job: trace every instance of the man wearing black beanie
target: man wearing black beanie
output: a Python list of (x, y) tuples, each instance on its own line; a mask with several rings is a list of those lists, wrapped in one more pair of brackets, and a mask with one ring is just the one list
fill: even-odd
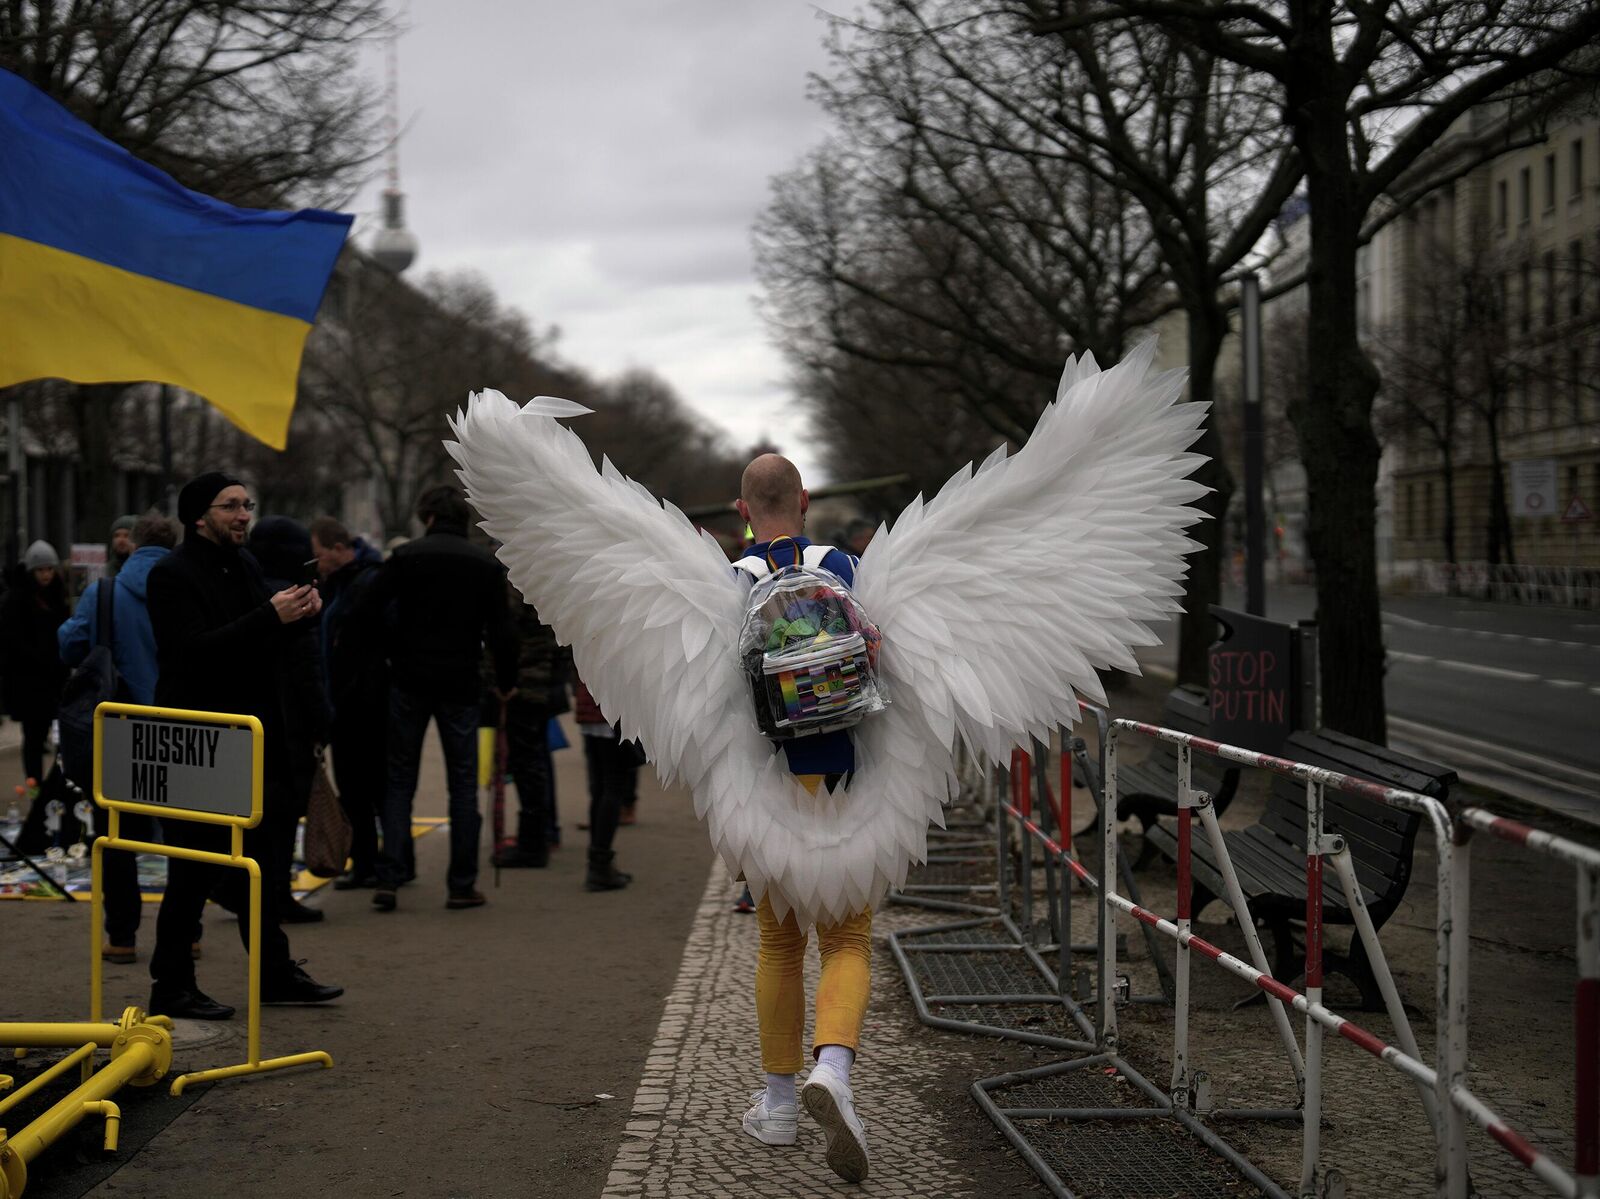
[[(207, 472), (190, 481), (180, 492), (178, 507), (185, 538), (180, 546), (151, 570), (148, 581), (148, 609), (156, 639), (159, 672), (155, 700), (157, 706), (253, 715), (262, 722), (264, 747), (263, 817), (259, 826), (244, 833), (245, 853), (259, 862), (263, 879), (278, 879), (288, 870), (274, 827), (292, 811), (286, 791), (290, 778), (284, 726), (289, 687), (282, 653), (291, 625), (319, 614), (321, 599), (312, 585), (292, 586), (270, 595), (256, 561), (243, 548), (254, 506), (240, 481), (220, 472)], [(157, 920), (157, 942), (150, 966), (153, 985), (149, 1009), (152, 1013), (199, 1019), (226, 1019), (234, 1009), (203, 994), (196, 982), (190, 942), (207, 898), (214, 893), (238, 911), (248, 903), (247, 876), (239, 869), (169, 858), (167, 886)], [(318, 1003), (338, 997), (343, 988), (320, 985), (294, 963), (281, 925), (276, 887), (261, 888), (261, 998), (263, 1003)], [(218, 827), (169, 820), (167, 836), (175, 844), (227, 853), (228, 830)], [(248, 951), (249, 921), (240, 920), (240, 933)]]

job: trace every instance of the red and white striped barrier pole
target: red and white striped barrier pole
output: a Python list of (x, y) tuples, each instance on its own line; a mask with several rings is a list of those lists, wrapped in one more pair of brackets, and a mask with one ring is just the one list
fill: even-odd
[[(1306, 845), (1305, 994), (1309, 1006), (1322, 1006), (1323, 982), (1322, 922), (1323, 912), (1323, 880), (1322, 841), (1324, 796), (1321, 782), (1308, 781), (1306, 785)], [(1322, 1093), (1321, 1067), (1323, 1026), (1308, 1014), (1306, 1025), (1304, 1122), (1301, 1185), (1300, 1192), (1304, 1199), (1314, 1199), (1319, 1193), (1320, 1126)]]
[(1073, 792), (1073, 765), (1070, 744), (1070, 729), (1063, 727), (1060, 732), (1061, 742), (1059, 777), (1060, 794), (1057, 809), (1060, 840), (1064, 852), (1070, 854), (1072, 850)]
[(1118, 741), (1113, 731), (1107, 738), (1104, 750), (1104, 772), (1102, 801), (1100, 807), (1100, 833), (1099, 901), (1097, 905), (1098, 973), (1097, 1017), (1099, 1048), (1102, 1053), (1116, 1053), (1118, 1038), (1115, 1001), (1117, 969), (1114, 904), (1116, 896), (1116, 813), (1118, 805)]
[(1577, 954), (1578, 975), (1575, 1002), (1575, 1020), (1577, 1045), (1575, 1111), (1576, 1118), (1574, 1160), (1579, 1194), (1587, 1199), (1600, 1195), (1600, 868), (1581, 868), (1578, 873), (1578, 931)]
[[(1033, 892), (1031, 875), (1032, 859), (1032, 844), (1025, 836), (1021, 843), (1021, 855), (1019, 876), (1022, 902), (1021, 909), (1020, 930), (1024, 943), (1032, 945)], [(1019, 748), (1013, 750), (1013, 776), (1015, 800), (1024, 820), (1030, 820), (1032, 815), (1032, 801), (1030, 775), (1031, 758), (1027, 752)]]
[(1183, 745), (1178, 752), (1178, 824), (1176, 909), (1179, 934), (1176, 946), (1174, 1040), (1172, 1075), (1170, 1093), (1175, 1108), (1188, 1109), (1190, 1096), (1189, 1051), (1190, 956), (1186, 935), (1191, 931), (1192, 915), (1191, 843), (1192, 813), (1196, 795), (1192, 787), (1192, 763), (1190, 748)]

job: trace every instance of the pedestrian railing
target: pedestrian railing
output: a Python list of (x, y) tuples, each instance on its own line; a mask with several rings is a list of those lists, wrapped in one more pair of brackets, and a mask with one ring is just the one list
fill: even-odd
[[(1099, 723), (1103, 788), (1095, 830), (1099, 870), (1085, 868), (1083, 844), (1072, 846), (1072, 759), (1063, 760), (1059, 792), (1052, 797), (1042, 775), (1043, 747), (1014, 755), (1010, 773), (992, 772), (997, 910), (959, 923), (901, 931), (889, 938), (922, 1020), (932, 1025), (1085, 1052), (1088, 1056), (973, 1083), (973, 1096), (1057, 1196), (1076, 1194), (1060, 1175), (1090, 1164), (1107, 1181), (1131, 1159), (1145, 1162), (1114, 1193), (1161, 1194), (1157, 1158), (1188, 1174), (1189, 1194), (1233, 1194), (1226, 1183), (1203, 1181), (1222, 1165), (1271, 1196), (1287, 1194), (1209, 1127), (1217, 1119), (1295, 1120), (1300, 1124), (1300, 1176), (1295, 1193), (1304, 1199), (1342, 1194), (1341, 1172), (1322, 1163), (1323, 1050), (1328, 1033), (1347, 1040), (1413, 1083), (1418, 1097), (1417, 1117), (1435, 1138), (1435, 1192), (1443, 1199), (1465, 1199), (1470, 1192), (1467, 1130), (1475, 1125), (1555, 1195), (1600, 1199), (1600, 851), (1470, 806), (1455, 816), (1432, 797), (1142, 722), (1113, 719), (1086, 704)], [(1467, 1085), (1470, 846), (1477, 829), (1571, 866), (1577, 871), (1578, 975), (1575, 997), (1575, 1131), (1572, 1169), (1519, 1133)], [(1422, 818), (1437, 846), (1435, 936), (1435, 1042), (1430, 1060), (1421, 1051), (1366, 905), (1345, 837), (1324, 825), (1325, 795), (1353, 795)], [(1210, 797), (1192, 786), (1195, 753), (1296, 780), (1305, 786), (1305, 981), (1303, 992), (1272, 975)], [(1189, 1039), (1191, 962), (1196, 954), (1263, 992), (1296, 1101), (1293, 1107), (1218, 1103)], [(1120, 891), (1115, 813), (1119, 748), (1128, 737), (1162, 740), (1177, 747), (1177, 903), (1169, 918)], [(1119, 969), (1118, 915), (1134, 918), (1152, 944), (1152, 962), (1162, 962), (1161, 942), (1171, 943), (1174, 1018), (1168, 1084), (1159, 1088), (1120, 1056), (1117, 1008), (1137, 998)], [(1323, 903), (1325, 874), (1344, 899), (1395, 1032), (1388, 1041), (1326, 1006), (1323, 994)], [(1208, 840), (1245, 945), (1243, 957), (1225, 951), (1192, 931), (1191, 847), (1196, 834)], [(929, 991), (927, 962), (963, 956), (1016, 963), (1009, 986)], [(1175, 1123), (1193, 1135), (1195, 1157), (1174, 1156), (1172, 1137), (1148, 1138), (1154, 1158), (1118, 1139), (1152, 1118)], [(995, 1016), (1008, 1005), (1051, 1005), (1064, 1026), (1052, 1033)], [(1096, 932), (1088, 945), (1073, 945), (1071, 911), (1075, 882), (1092, 898)], [(1042, 853), (1047, 917), (1036, 916), (1035, 853)], [(1046, 1141), (1076, 1127), (1080, 1140), (1053, 1156)], [(1080, 952), (1094, 958), (1093, 973), (1074, 969)], [(965, 1019), (948, 1015), (962, 1004), (973, 1005)], [(1106, 1074), (1131, 1085), (1106, 1089)], [(1087, 774), (1091, 767), (1080, 743), (1078, 759)], [(1012, 828), (1023, 841), (1013, 856)], [(1290, 1013), (1305, 1021), (1298, 1036)], [(1027, 1128), (1054, 1130), (1030, 1138)]]
[(1396, 568), (1391, 580), (1407, 585), (1415, 594), (1438, 595), (1460, 595), (1500, 602), (1587, 608), (1600, 605), (1600, 569), (1578, 565), (1519, 565), (1473, 561), (1454, 564), (1429, 560), (1420, 560)]
[[(1194, 1104), (1194, 1070), (1187, 1037), (1189, 963), (1196, 952), (1266, 992), (1291, 1061), (1297, 1045), (1287, 1029), (1285, 1004), (1305, 1016), (1303, 1067), (1301, 1196), (1321, 1195), (1330, 1178), (1320, 1164), (1323, 1037), (1330, 1031), (1355, 1044), (1417, 1084), (1423, 1110), (1435, 1133), (1437, 1190), (1446, 1199), (1465, 1199), (1469, 1192), (1466, 1124), (1475, 1124), (1559, 1196), (1596, 1195), (1594, 1176), (1599, 1152), (1594, 1117), (1600, 1106), (1594, 1015), (1600, 1008), (1600, 855), (1575, 843), (1508, 822), (1479, 809), (1467, 809), (1462, 827), (1481, 827), (1579, 867), (1580, 944), (1577, 1172), (1570, 1171), (1514, 1130), (1466, 1085), (1467, 1056), (1469, 891), (1467, 843), (1441, 802), (1430, 797), (1135, 721), (1116, 720), (1107, 747), (1107, 805), (1114, 811), (1117, 744), (1126, 734), (1157, 738), (1180, 747), (1178, 900), (1175, 920), (1164, 919), (1105, 888), (1101, 893), (1103, 921), (1117, 910), (1161, 931), (1175, 941), (1179, 998), (1174, 1025), (1171, 1096), (1175, 1107)], [(1306, 785), (1306, 988), (1299, 993), (1269, 974), (1219, 827), (1202, 794), (1191, 789), (1191, 754), (1197, 751), (1299, 780)], [(1437, 845), (1436, 994), (1437, 1032), (1433, 1066), (1423, 1061), (1362, 898), (1343, 838), (1323, 828), (1324, 795), (1330, 788), (1423, 816)], [(1371, 963), (1399, 1042), (1393, 1045), (1327, 1008), (1322, 1001), (1322, 901), (1324, 865), (1331, 863)], [(1253, 966), (1193, 935), (1190, 927), (1189, 848), (1196, 811), (1217, 855)], [(1097, 1022), (1098, 1044), (1114, 1052), (1117, 1035), (1115, 1006), (1102, 993)], [(1101, 977), (1115, 977), (1115, 937), (1101, 936)], [(1102, 848), (1103, 876), (1114, 852), (1114, 828), (1107, 827)]]
[[(1574, 1169), (1569, 1171), (1507, 1127), (1466, 1089), (1463, 1078), (1450, 1078), (1450, 1098), (1457, 1107), (1558, 1194), (1593, 1199), (1600, 1194), (1600, 851), (1470, 806), (1458, 814), (1454, 853), (1457, 890), (1462, 898), (1451, 929), (1462, 950), (1460, 969), (1465, 969), (1469, 910), (1464, 897), (1470, 876), (1471, 831), (1481, 831), (1574, 868), (1577, 878), (1577, 977), (1574, 1002), (1575, 1053), (1574, 1058)], [(1462, 1061), (1466, 1046), (1465, 978), (1459, 980), (1464, 994), (1459, 1013)]]

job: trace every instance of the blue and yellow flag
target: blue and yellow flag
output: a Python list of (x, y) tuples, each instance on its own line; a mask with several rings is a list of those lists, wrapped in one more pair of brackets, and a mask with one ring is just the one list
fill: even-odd
[(303, 346), (352, 219), (347, 215), (317, 210), (293, 212), (240, 209), (192, 191), (98, 134), (19, 76), (0, 69), (0, 386), (57, 376), (80, 382), (155, 381), (176, 384), (205, 397), (245, 431), (277, 449), (286, 443)]

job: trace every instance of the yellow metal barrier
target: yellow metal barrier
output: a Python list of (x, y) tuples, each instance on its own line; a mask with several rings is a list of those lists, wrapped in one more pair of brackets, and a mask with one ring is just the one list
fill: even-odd
[[(103, 1009), (103, 970), (100, 950), (104, 918), (103, 901), (103, 854), (108, 848), (147, 853), (245, 870), (249, 879), (248, 940), (247, 1060), (241, 1064), (184, 1074), (171, 1083), (171, 1094), (177, 1096), (191, 1083), (312, 1064), (332, 1068), (332, 1057), (321, 1050), (262, 1060), (260, 1048), (260, 948), (261, 874), (258, 862), (243, 853), (243, 832), (259, 824), (262, 814), (263, 733), (256, 717), (104, 702), (95, 710), (93, 799), (109, 812), (108, 835), (95, 840), (91, 853), (91, 1018), (98, 1020)], [(215, 725), (248, 730), (252, 736), (248, 811), (202, 810), (139, 801), (104, 794), (106, 720), (132, 718), (196, 725)], [(222, 826), (230, 829), (230, 852), (226, 854), (126, 839), (120, 836), (120, 814), (127, 812)]]
[(160, 1080), (171, 1066), (171, 1021), (159, 1016), (147, 1016), (138, 1007), (129, 1007), (118, 1023), (0, 1023), (0, 1045), (39, 1048), (76, 1046), (75, 1050), (0, 1102), (1, 1116), (77, 1065), (87, 1066), (98, 1049), (109, 1048), (111, 1061), (17, 1133), (9, 1136), (0, 1129), (0, 1199), (16, 1199), (26, 1187), (28, 1164), (91, 1114), (105, 1119), (103, 1143), (107, 1153), (116, 1149), (122, 1111), (110, 1097), (125, 1085), (148, 1086)]
[[(27, 1183), (27, 1164), (91, 1114), (105, 1119), (103, 1144), (108, 1153), (117, 1147), (122, 1109), (111, 1098), (123, 1085), (150, 1086), (165, 1076), (172, 1060), (171, 1019), (130, 1006), (116, 1025), (103, 1021), (103, 970), (100, 950), (104, 924), (103, 853), (108, 849), (147, 853), (245, 870), (249, 879), (247, 1062), (181, 1075), (169, 1087), (175, 1097), (190, 1083), (313, 1064), (332, 1067), (331, 1055), (316, 1051), (263, 1060), (260, 1051), (261, 872), (258, 862), (244, 854), (243, 831), (258, 825), (262, 816), (263, 732), (255, 717), (104, 702), (96, 709), (94, 725), (93, 794), (109, 815), (108, 834), (93, 842), (90, 934), (91, 1020), (83, 1023), (0, 1023), (0, 1046), (13, 1046), (19, 1059), (28, 1048), (65, 1048), (72, 1051), (21, 1087), (0, 1098), (0, 1118), (77, 1066), (82, 1075), (78, 1087), (12, 1136), (0, 1128), (0, 1199), (17, 1199)], [(221, 853), (121, 838), (120, 817), (127, 812), (229, 828), (229, 852)], [(118, 749), (112, 767), (118, 794), (107, 795), (107, 719), (128, 723), (111, 726)], [(93, 1055), (101, 1048), (110, 1049), (110, 1061), (96, 1072)], [(247, 788), (212, 787), (218, 775), (223, 782), (247, 782)], [(0, 1094), (11, 1090), (13, 1078), (0, 1074)], [(233, 735), (241, 732), (249, 733), (248, 752)], [(203, 726), (222, 726), (207, 734)]]

